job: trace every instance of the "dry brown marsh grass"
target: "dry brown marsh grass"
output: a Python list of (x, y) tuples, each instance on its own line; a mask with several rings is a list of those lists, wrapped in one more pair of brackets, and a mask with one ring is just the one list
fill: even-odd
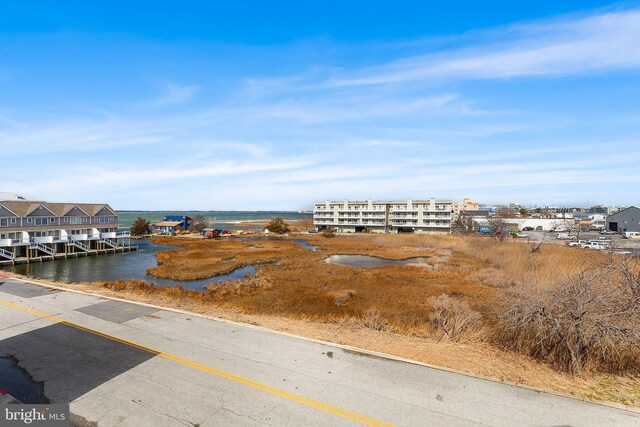
[[(257, 277), (268, 281), (273, 286), (246, 293), (237, 290), (224, 301), (224, 306), (232, 306), (243, 311), (325, 320), (331, 317), (358, 317), (371, 307), (376, 307), (389, 324), (396, 325), (396, 329), (409, 332), (422, 328), (428, 321), (430, 308), (429, 299), (444, 294), (463, 299), (490, 324), (496, 316), (496, 306), (503, 289), (531, 284), (542, 286), (576, 273), (588, 260), (584, 251), (549, 244), (533, 254), (528, 245), (517, 242), (497, 242), (492, 239), (476, 237), (366, 234), (342, 236), (330, 240), (317, 235), (305, 236), (309, 243), (319, 247), (318, 252), (311, 252), (284, 238), (243, 241), (236, 239), (185, 241), (167, 238), (155, 240), (160, 243), (185, 245), (183, 249), (157, 253), (159, 267), (148, 270), (154, 276), (182, 280), (200, 279), (226, 273), (245, 265), (280, 261), (280, 266), (264, 265), (258, 268)], [(361, 269), (325, 263), (323, 259), (332, 254), (365, 254), (390, 259), (405, 259), (415, 257), (430, 257), (429, 268), (410, 266), (386, 266), (381, 268)], [(349, 298), (343, 303), (337, 303), (336, 293), (344, 292), (346, 284), (357, 298)], [(242, 289), (244, 281), (237, 284)]]
[[(473, 314), (473, 333), (463, 334), (455, 339), (492, 343), (499, 326), (500, 303), (507, 291), (529, 287), (545, 288), (573, 275), (602, 258), (598, 253), (549, 244), (534, 252), (529, 245), (515, 241), (497, 242), (493, 239), (471, 236), (374, 235), (363, 234), (327, 239), (319, 235), (305, 235), (305, 239), (320, 249), (314, 253), (285, 238), (249, 240), (228, 239), (197, 241), (184, 241), (168, 238), (155, 240), (160, 243), (183, 245), (185, 248), (157, 253), (159, 266), (149, 271), (152, 275), (179, 280), (199, 279), (227, 273), (243, 265), (261, 263), (256, 276), (237, 281), (211, 285), (208, 291), (199, 292), (177, 288), (158, 288), (134, 282), (103, 285), (115, 290), (122, 289), (140, 294), (155, 293), (184, 302), (208, 304), (249, 314), (272, 315), (305, 320), (327, 322), (352, 320), (366, 328), (414, 336), (442, 337), (443, 328), (455, 321), (454, 315), (444, 310), (436, 317), (434, 302), (445, 299)], [(388, 266), (377, 268), (352, 268), (324, 262), (330, 254), (362, 254), (391, 259), (405, 259), (415, 257), (430, 257), (429, 268), (414, 266)], [(265, 264), (280, 261), (279, 265)]]
[[(304, 239), (321, 249), (311, 252), (286, 239), (250, 241), (226, 240), (194, 242), (166, 239), (160, 241), (187, 247), (159, 254), (160, 266), (152, 273), (177, 279), (205, 277), (212, 274), (225, 273), (244, 264), (281, 260), (281, 265), (265, 264), (259, 267), (257, 275), (243, 280), (213, 285), (209, 291), (201, 292), (178, 288), (158, 288), (140, 281), (101, 283), (101, 293), (226, 317), (312, 337), (368, 348), (434, 364), (600, 400), (614, 401), (640, 407), (640, 379), (633, 371), (619, 376), (590, 366), (578, 377), (555, 369), (553, 363), (543, 364), (528, 356), (496, 344), (499, 304), (507, 292), (530, 287), (545, 289), (574, 274), (587, 266), (606, 261), (602, 254), (545, 243), (536, 253), (524, 242), (505, 241), (501, 243), (491, 239), (471, 236), (351, 235), (327, 239), (319, 235), (304, 235)], [(434, 311), (430, 301), (443, 295), (465, 304), (481, 316), (481, 321), (454, 341), (445, 340), (429, 318)], [(351, 268), (323, 262), (330, 254), (362, 254), (394, 259), (431, 256), (430, 268), (391, 266), (369, 269)]]

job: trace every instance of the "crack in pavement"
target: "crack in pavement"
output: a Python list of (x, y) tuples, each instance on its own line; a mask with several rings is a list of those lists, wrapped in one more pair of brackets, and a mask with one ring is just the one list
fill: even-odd
[(163, 412), (162, 411), (157, 409), (152, 406), (145, 403), (141, 400), (132, 400), (132, 402), (140, 405), (152, 410), (155, 413), (175, 420), (186, 426), (194, 427), (200, 425), (199, 423), (195, 423), (188, 421), (188, 420), (173, 416)]

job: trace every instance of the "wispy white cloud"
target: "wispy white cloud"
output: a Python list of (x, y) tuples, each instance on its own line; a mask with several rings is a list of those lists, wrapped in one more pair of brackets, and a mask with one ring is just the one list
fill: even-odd
[(89, 121), (82, 119), (65, 119), (66, 123), (16, 123), (8, 129), (0, 132), (0, 142), (4, 156), (12, 156), (32, 153), (77, 152), (103, 151), (116, 149), (129, 146), (159, 143), (167, 140), (167, 136), (163, 131), (162, 124), (152, 129), (136, 123), (110, 117), (103, 120)]
[(267, 156), (272, 150), (271, 144), (266, 142), (258, 143), (251, 143), (235, 141), (224, 141), (209, 140), (205, 141), (196, 141), (191, 145), (193, 150), (201, 149), (207, 155), (214, 153), (219, 155), (230, 152), (234, 155), (241, 155), (245, 154), (257, 158), (262, 158)]
[[(410, 82), (434, 79), (469, 78), (488, 79), (539, 76), (560, 76), (614, 69), (636, 68), (640, 66), (640, 11), (630, 10), (561, 21), (556, 20), (505, 28), (501, 31), (493, 30), (499, 37), (482, 45), (431, 54), (400, 59), (386, 65), (370, 68), (336, 76), (330, 83), (336, 86), (368, 85)], [(505, 33), (514, 41), (506, 42), (502, 37)]]
[[(267, 79), (252, 75), (252, 70), (229, 87), (233, 95), (209, 103), (191, 102), (210, 76), (189, 80), (199, 84), (164, 83), (158, 97), (143, 104), (138, 97), (116, 106), (105, 116), (91, 119), (80, 107), (64, 114), (50, 105), (39, 115), (30, 108), (20, 115), (3, 109), (0, 116), (0, 164), (8, 191), (26, 192), (49, 200), (112, 201), (117, 208), (302, 209), (317, 199), (372, 198), (384, 199), (471, 196), (490, 203), (521, 194), (520, 202), (546, 196), (543, 191), (572, 188), (577, 198), (613, 182), (627, 186), (640, 180), (627, 172), (638, 167), (637, 111), (625, 106), (607, 111), (580, 104), (580, 95), (569, 93), (572, 107), (551, 105), (556, 94), (547, 95), (543, 106), (519, 100), (520, 95), (536, 100), (525, 82), (509, 84), (512, 94), (502, 90), (500, 81), (469, 86), (464, 80), (563, 76), (640, 67), (640, 11), (626, 11), (515, 25), (489, 30), (478, 37), (464, 36), (431, 54), (406, 57), (397, 52), (395, 62), (364, 68), (346, 62), (341, 69), (313, 65), (293, 76), (275, 66)], [(23, 174), (25, 157), (33, 170), (46, 171), (46, 176)], [(616, 184), (616, 197), (623, 199), (625, 190)]]
[(189, 101), (197, 94), (201, 87), (194, 85), (182, 85), (172, 82), (165, 82), (163, 86), (163, 93), (158, 97), (150, 101), (148, 105), (152, 107), (166, 107), (173, 106), (185, 103)]
[(349, 143), (349, 146), (356, 148), (393, 148), (391, 149), (400, 148), (411, 148), (428, 146), (432, 146), (436, 145), (431, 143), (425, 142), (416, 141), (400, 140), (390, 140), (372, 139), (364, 140), (356, 141)]
[[(196, 182), (200, 179), (235, 176), (277, 171), (289, 171), (312, 166), (312, 162), (305, 160), (286, 159), (257, 162), (223, 161), (210, 161), (193, 164), (165, 164), (156, 166), (132, 167), (127, 165), (106, 167), (99, 165), (70, 165), (62, 172), (57, 173), (52, 172), (48, 174), (48, 179), (30, 183), (29, 187), (34, 192), (44, 194), (56, 191), (68, 185), (70, 176), (81, 178), (74, 181), (72, 190), (109, 188), (113, 189), (117, 187), (138, 188), (170, 182)], [(17, 181), (8, 180), (7, 184), (13, 188), (23, 189), (24, 185)]]

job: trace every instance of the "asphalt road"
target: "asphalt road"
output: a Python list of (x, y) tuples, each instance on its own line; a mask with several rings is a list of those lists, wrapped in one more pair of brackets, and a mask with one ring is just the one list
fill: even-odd
[[(433, 426), (450, 425), (543, 426), (640, 426), (640, 414), (633, 412), (477, 378), (246, 326), (82, 294), (51, 289), (0, 278), (0, 357), (10, 355), (37, 381), (44, 382), (44, 393), (53, 403), (70, 402), (71, 412), (100, 426), (219, 426), (242, 425), (314, 426), (366, 425)], [(11, 384), (3, 384), (0, 376), (0, 387), (11, 392)]]
[[(569, 232), (565, 234), (577, 236), (581, 240), (596, 240), (607, 239), (615, 248), (636, 250), (640, 249), (640, 240), (634, 239), (626, 239), (619, 235), (602, 235), (597, 232), (580, 232), (579, 234), (575, 232)], [(561, 233), (554, 233), (542, 231), (527, 231), (523, 233), (529, 236), (531, 240), (538, 241), (542, 240), (547, 243), (560, 244), (565, 244), (570, 241), (556, 238)], [(521, 241), (526, 241), (526, 239), (517, 239)]]

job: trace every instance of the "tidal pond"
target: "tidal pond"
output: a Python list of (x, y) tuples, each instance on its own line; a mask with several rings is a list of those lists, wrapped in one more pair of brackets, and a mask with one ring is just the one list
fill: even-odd
[(325, 259), (326, 262), (346, 266), (358, 268), (373, 268), (390, 265), (408, 266), (409, 265), (419, 265), (428, 263), (429, 257), (419, 257), (400, 260), (394, 260), (371, 256), (363, 255), (332, 255)]

